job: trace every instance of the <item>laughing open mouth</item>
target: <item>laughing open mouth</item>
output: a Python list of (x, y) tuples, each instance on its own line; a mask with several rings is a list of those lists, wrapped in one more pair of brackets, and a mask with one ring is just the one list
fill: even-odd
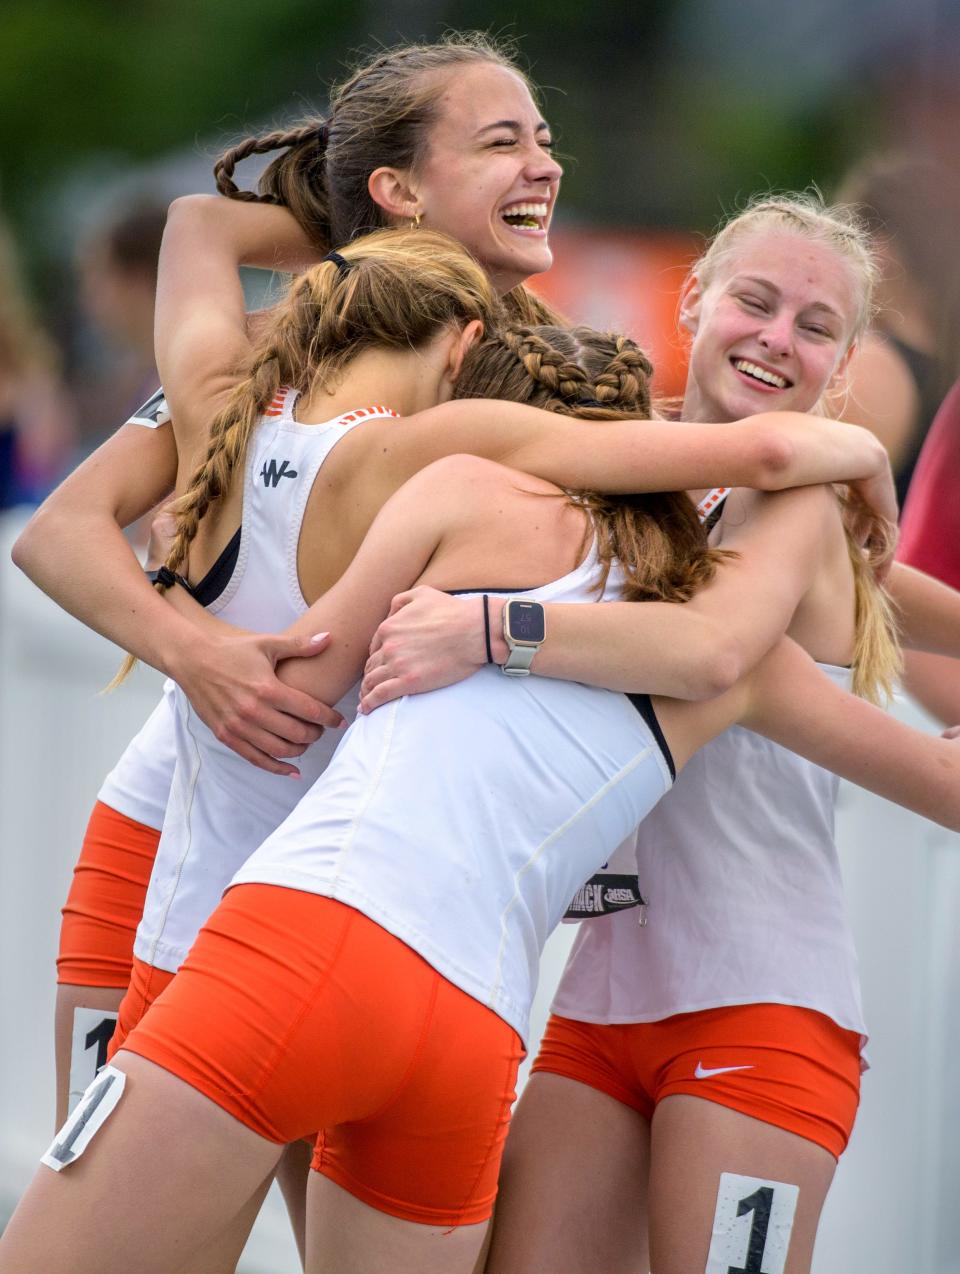
[(529, 231), (544, 231), (549, 206), (544, 202), (518, 202), (504, 207), (500, 213), (501, 218), (512, 228)]
[(792, 386), (792, 382), (786, 378), (774, 372), (768, 370), (748, 360), (741, 358), (731, 360), (733, 367), (742, 374), (765, 385), (778, 389), (785, 389)]

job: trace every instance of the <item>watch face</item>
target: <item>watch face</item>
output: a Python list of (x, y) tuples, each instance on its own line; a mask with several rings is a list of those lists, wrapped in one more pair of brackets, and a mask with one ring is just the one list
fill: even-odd
[(509, 602), (508, 617), (509, 634), (514, 641), (528, 643), (539, 643), (544, 640), (545, 632), (544, 612), (541, 604), (537, 602), (514, 601)]

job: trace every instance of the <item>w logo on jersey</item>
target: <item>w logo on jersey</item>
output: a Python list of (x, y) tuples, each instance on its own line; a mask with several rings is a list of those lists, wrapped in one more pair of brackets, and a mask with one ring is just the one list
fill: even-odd
[(281, 478), (293, 478), (297, 477), (297, 471), (289, 467), (290, 461), (284, 460), (278, 465), (277, 460), (271, 459), (264, 462), (260, 474), (266, 487), (276, 488), (279, 484)]

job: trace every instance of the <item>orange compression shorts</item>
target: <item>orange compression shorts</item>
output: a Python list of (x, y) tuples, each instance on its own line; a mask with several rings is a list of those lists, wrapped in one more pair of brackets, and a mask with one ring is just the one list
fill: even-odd
[(176, 1075), (265, 1139), (287, 1144), (319, 1130), (312, 1167), (370, 1206), (408, 1221), (449, 1227), (485, 1221), (491, 1214), (523, 1045), (515, 1031), (497, 1015), (448, 981), (409, 947), (356, 909), (320, 895), (270, 885), (246, 884), (231, 887), (202, 931), (182, 967), (122, 1045)]
[(94, 805), (64, 909), (57, 963), (58, 983), (85, 986), (126, 987), (130, 977), (135, 932), (142, 916), (144, 901), (159, 841), (160, 831), (133, 820), (99, 801)]
[(173, 979), (175, 974), (150, 965), (133, 956), (129, 985), (119, 1007), (116, 1026), (108, 1047), (107, 1060), (111, 1059), (123, 1045), (126, 1038)]
[(558, 1074), (603, 1092), (650, 1119), (657, 1104), (666, 1096), (684, 1094), (709, 1100), (812, 1141), (838, 1158), (849, 1141), (860, 1097), (860, 1036), (814, 1010), (762, 1002), (682, 1014), (658, 1021), (601, 1026), (551, 1015), (532, 1071)]

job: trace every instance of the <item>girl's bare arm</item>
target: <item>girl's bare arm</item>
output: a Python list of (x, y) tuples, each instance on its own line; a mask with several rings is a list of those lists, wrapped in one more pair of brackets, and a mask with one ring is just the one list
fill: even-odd
[(157, 364), (173, 416), (183, 472), (192, 469), (198, 450), (205, 442), (209, 425), (237, 381), (239, 368), (250, 349), (243, 291), (238, 271), (243, 264), (283, 270), (300, 269), (317, 258), (317, 251), (289, 212), (277, 206), (241, 203), (216, 196), (194, 196), (177, 199), (171, 206), (160, 252), (155, 320), (155, 344)]
[(960, 831), (960, 742), (923, 734), (864, 701), (846, 693), (824, 675), (799, 647), (785, 639), (772, 650), (750, 678), (749, 698), (740, 723), (859, 785), (955, 831)]
[(902, 640), (909, 649), (960, 659), (960, 593), (933, 577), (903, 563), (894, 562), (885, 583), (897, 607)]
[(156, 506), (172, 489), (176, 468), (176, 450), (170, 425), (152, 429), (125, 424), (63, 481), (34, 514), (13, 546), (12, 559), (38, 586), (83, 623), (129, 649), (150, 664), (172, 673), (178, 649), (188, 631), (176, 615), (171, 615), (145, 579), (141, 565), (121, 530)]
[[(835, 526), (836, 503), (829, 489), (811, 487), (759, 498), (746, 524), (725, 529), (724, 545), (740, 555), (719, 567), (715, 580), (684, 605), (661, 603), (608, 603), (598, 607), (558, 603), (546, 604), (547, 638), (533, 664), (535, 673), (627, 691), (642, 691), (692, 699), (710, 698), (728, 689), (781, 637), (822, 561), (825, 545)], [(361, 706), (366, 712), (399, 695), (431, 689), (460, 680), (486, 661), (481, 600), (449, 598), (430, 589), (417, 589), (395, 598), (390, 617), (379, 627), (363, 679)], [(489, 597), (493, 662), (505, 662), (508, 653), (501, 635), (502, 597)]]
[(895, 521), (897, 509), (888, 458), (880, 442), (866, 429), (797, 413), (764, 413), (734, 423), (712, 424), (653, 421), (623, 422), (584, 422), (516, 403), (474, 399), (450, 402), (408, 418), (385, 443), (398, 470), (406, 475), (444, 454), (460, 451), (491, 459), (566, 487), (616, 492), (674, 491), (722, 486), (773, 490), (838, 481), (854, 485), (876, 513)]
[(126, 424), (70, 475), (33, 516), (13, 547), (13, 561), (44, 591), (73, 616), (181, 683), (200, 715), (221, 740), (258, 765), (279, 773), (291, 773), (295, 768), (272, 758), (298, 755), (325, 727), (339, 724), (339, 715), (323, 704), (278, 681), (273, 670), (278, 659), (316, 651), (306, 639), (238, 633), (197, 633), (193, 621), (165, 603), (149, 583), (121, 529), (153, 508), (172, 489), (177, 455), (170, 425), (152, 429)]

